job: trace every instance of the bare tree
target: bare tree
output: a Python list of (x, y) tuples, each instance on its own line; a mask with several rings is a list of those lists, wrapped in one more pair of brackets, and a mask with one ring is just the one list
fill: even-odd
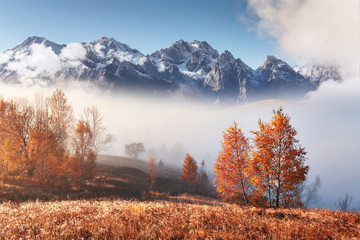
[(71, 144), (71, 139), (73, 128), (74, 119), (73, 116), (73, 110), (71, 105), (65, 95), (63, 91), (57, 88), (50, 97), (46, 99), (46, 103), (48, 107), (50, 115), (50, 127), (55, 136), (56, 141), (58, 146), (57, 152), (58, 158), (63, 158), (67, 150)]
[(89, 126), (91, 131), (93, 135), (93, 140), (92, 142), (93, 148), (96, 154), (97, 154), (101, 151), (107, 150), (108, 148), (114, 140), (114, 136), (106, 132), (106, 128), (104, 126), (103, 121), (103, 117), (100, 112), (96, 105), (91, 107), (88, 107), (83, 110), (82, 116), (81, 116), (83, 120), (89, 123)]
[(304, 185), (303, 190), (302, 188), (303, 196), (303, 202), (304, 206), (309, 207), (311, 204), (319, 202), (321, 200), (321, 196), (319, 195), (318, 191), (321, 186), (321, 180), (319, 175), (317, 175), (315, 179), (312, 183), (308, 185)]
[(202, 160), (199, 171), (198, 182), (199, 188), (199, 192), (204, 194), (207, 193), (208, 188), (209, 184), (209, 180), (206, 171), (205, 161), (203, 160)]
[(345, 198), (340, 198), (336, 204), (335, 202), (335, 207), (340, 210), (343, 211), (348, 211), (355, 210), (355, 208), (352, 203), (353, 201), (353, 196), (352, 196), (347, 193), (346, 193), (344, 197)]

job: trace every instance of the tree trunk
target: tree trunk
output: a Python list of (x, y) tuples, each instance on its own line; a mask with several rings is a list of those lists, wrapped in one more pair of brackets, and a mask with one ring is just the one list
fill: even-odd
[(268, 182), (268, 188), (269, 202), (269, 207), (272, 207), (271, 194), (271, 189), (270, 182)]
[(276, 200), (276, 208), (280, 207), (279, 206), (279, 202), (280, 192), (280, 187), (279, 185), (277, 189)]
[(244, 185), (243, 181), (241, 181), (241, 185), (243, 193), (244, 200), (247, 205), (249, 202), (248, 197), (247, 197)]

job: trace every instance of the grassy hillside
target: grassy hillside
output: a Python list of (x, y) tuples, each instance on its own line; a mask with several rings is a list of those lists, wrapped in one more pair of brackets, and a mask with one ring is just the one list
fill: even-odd
[[(27, 178), (15, 177), (4, 178), (0, 179), (0, 202), (9, 201), (20, 202), (30, 200), (41, 200), (45, 201), (62, 200), (95, 199), (107, 197), (107, 198), (136, 199), (142, 200), (144, 194), (149, 188), (147, 177), (148, 163), (144, 161), (123, 157), (100, 155), (98, 158), (98, 165), (95, 179), (86, 182), (85, 189), (79, 190), (60, 188), (52, 188), (39, 184), (35, 184)], [(154, 188), (155, 191), (166, 193), (173, 195), (179, 194), (183, 191), (184, 187), (183, 183), (177, 179), (181, 170), (167, 165), (158, 169), (158, 178)]]
[(242, 207), (226, 204), (212, 200), (180, 196), (171, 198), (167, 201), (144, 202), (117, 200), (90, 201), (28, 202), (19, 204), (7, 203), (0, 204), (0, 231), (1, 239), (19, 238), (42, 239), (176, 239), (310, 239), (360, 239), (360, 214), (324, 210), (278, 209), (264, 209), (252, 207)]
[[(136, 159), (135, 159), (119, 156), (103, 155), (99, 155), (97, 161), (100, 164), (110, 165), (120, 167), (126, 167), (135, 168), (140, 170), (144, 172), (148, 172), (149, 162), (147, 161)], [(160, 167), (157, 168), (158, 174), (161, 177), (178, 178), (181, 172), (181, 169), (173, 165), (165, 163), (163, 167), (159, 168)]]
[(266, 209), (251, 207), (243, 207), (227, 204), (215, 199), (181, 194), (184, 187), (178, 179), (180, 170), (169, 166), (159, 169), (159, 176), (153, 193), (147, 193), (148, 185), (146, 172), (149, 164), (144, 161), (112, 156), (99, 156), (97, 175), (94, 180), (87, 181), (83, 190), (50, 188), (46, 186), (35, 185), (27, 179), (17, 178), (0, 179), (0, 235), (0, 239), (144, 239), (324, 239), (360, 239), (360, 215), (355, 213), (348, 213), (326, 210), (276, 209)]

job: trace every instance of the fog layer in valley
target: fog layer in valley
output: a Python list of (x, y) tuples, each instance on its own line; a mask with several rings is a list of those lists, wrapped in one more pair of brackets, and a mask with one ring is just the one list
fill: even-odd
[[(219, 149), (223, 131), (235, 120), (239, 125), (247, 137), (252, 137), (249, 130), (256, 130), (259, 118), (268, 122), (271, 118), (273, 109), (282, 106), (291, 119), (291, 123), (298, 132), (298, 138), (307, 151), (307, 162), (310, 166), (310, 180), (319, 174), (323, 182), (320, 191), (323, 207), (334, 207), (334, 203), (347, 192), (360, 202), (359, 181), (360, 157), (360, 128), (358, 123), (360, 118), (359, 42), (359, 2), (354, 0), (345, 2), (338, 0), (329, 1), (323, 0), (293, 0), (269, 1), (249, 0), (246, 14), (251, 15), (240, 16), (242, 20), (253, 25), (259, 32), (268, 34), (275, 38), (278, 48), (284, 54), (300, 63), (311, 63), (330, 64), (339, 67), (344, 78), (342, 82), (327, 81), (321, 85), (317, 91), (308, 93), (302, 100), (292, 101), (268, 100), (235, 106), (221, 107), (206, 103), (195, 102), (173, 97), (155, 99), (144, 95), (105, 94), (97, 89), (77, 83), (63, 88), (72, 105), (77, 117), (84, 107), (97, 105), (104, 117), (104, 122), (109, 132), (115, 136), (116, 141), (106, 154), (124, 155), (124, 145), (133, 142), (143, 142), (147, 151), (141, 157), (147, 160), (150, 154), (167, 164), (181, 165), (186, 152), (190, 154), (200, 163), (203, 158), (206, 162), (207, 168), (211, 171)], [(54, 88), (21, 87), (16, 85), (0, 85), (0, 92), (5, 98), (22, 97), (32, 99), (35, 93), (40, 91), (46, 96), (50, 96)]]
[[(67, 87), (63, 89), (73, 106), (76, 117), (87, 106), (97, 105), (104, 116), (104, 122), (109, 132), (115, 136), (116, 140), (111, 147), (105, 154), (124, 155), (124, 145), (133, 142), (143, 142), (148, 152), (140, 156), (146, 160), (150, 155), (154, 155), (158, 161), (162, 159), (165, 164), (181, 165), (186, 152), (190, 154), (199, 162), (204, 159), (210, 171), (214, 163), (219, 149), (223, 131), (234, 121), (238, 122), (246, 136), (253, 137), (249, 130), (257, 130), (258, 119), (269, 121), (272, 115), (272, 110), (282, 106), (284, 110), (291, 118), (291, 123), (298, 131), (298, 138), (307, 151), (307, 162), (310, 166), (310, 180), (317, 174), (322, 178), (322, 186), (320, 190), (324, 206), (332, 207), (334, 202), (347, 191), (359, 200), (358, 183), (360, 179), (357, 171), (360, 167), (358, 159), (360, 155), (360, 143), (357, 139), (360, 134), (360, 129), (358, 125), (360, 102), (359, 88), (355, 88), (351, 80), (342, 83), (328, 82), (320, 87), (317, 92), (312, 92), (306, 96), (304, 100), (295, 102), (276, 100), (270, 100), (230, 107), (218, 107), (210, 104), (190, 102), (180, 99), (171, 99), (167, 98), (155, 99), (144, 96), (135, 96), (107, 95), (90, 87), (85, 90), (80, 86)], [(15, 86), (1, 85), (1, 93), (5, 98), (24, 97), (32, 99), (35, 93), (40, 91), (46, 96), (50, 96), (54, 89), (26, 88)]]

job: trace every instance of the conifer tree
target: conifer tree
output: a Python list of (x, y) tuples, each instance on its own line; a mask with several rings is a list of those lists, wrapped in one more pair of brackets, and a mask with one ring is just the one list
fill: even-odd
[(183, 163), (183, 165), (182, 172), (179, 178), (179, 179), (187, 184), (190, 190), (193, 190), (193, 187), (197, 180), (197, 164), (193, 157), (188, 154), (187, 153)]

